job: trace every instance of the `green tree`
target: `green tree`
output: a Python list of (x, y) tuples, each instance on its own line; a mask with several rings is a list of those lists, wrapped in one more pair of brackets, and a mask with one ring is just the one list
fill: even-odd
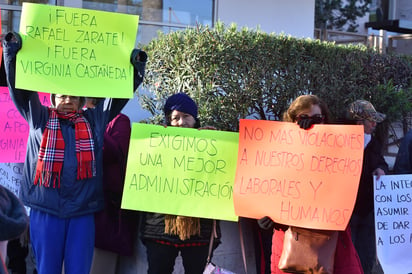
[(315, 27), (323, 30), (326, 29), (331, 29), (335, 30), (352, 32), (356, 32), (359, 26), (357, 23), (357, 19), (364, 16), (369, 10), (369, 5), (371, 2), (371, 0), (315, 0)]

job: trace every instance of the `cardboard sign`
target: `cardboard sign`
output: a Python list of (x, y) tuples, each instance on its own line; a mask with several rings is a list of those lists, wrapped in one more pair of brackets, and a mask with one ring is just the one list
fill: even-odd
[(135, 44), (139, 17), (134, 15), (48, 5), (28, 3), (23, 3), (20, 26), (20, 31), (23, 41), (23, 48), (17, 53), (16, 74), (16, 87), (24, 89), (78, 96), (126, 98), (133, 98), (133, 67), (130, 62), (130, 56)]
[(122, 201), (122, 208), (136, 210), (169, 214), (236, 221), (238, 217), (234, 214), (233, 197), (233, 187), (236, 165), (238, 141), (238, 133), (213, 130), (201, 130), (189, 128), (170, 127), (133, 123), (132, 128), (124, 190)]
[(380, 176), (379, 180), (374, 179), (374, 198), (375, 224), (377, 251), (379, 261), (385, 273), (391, 274), (398, 273), (412, 273), (412, 262), (409, 257), (412, 251), (412, 175), (390, 175)]
[(306, 130), (301, 129), (297, 124), (284, 122), (249, 120), (240, 120), (238, 160), (234, 193), (235, 211), (238, 216), (257, 218), (269, 215), (276, 223), (321, 229), (344, 230), (348, 223), (354, 207), (362, 167), (363, 153), (363, 126), (329, 125), (315, 125), (312, 129)]
[[(0, 159), (0, 163), (23, 163), (25, 159), (28, 135), (29, 133), (29, 126), (25, 119), (19, 113), (10, 97), (9, 92), (7, 87), (0, 87)], [(39, 93), (39, 98), (42, 104), (47, 106), (50, 105), (50, 95), (46, 93)]]

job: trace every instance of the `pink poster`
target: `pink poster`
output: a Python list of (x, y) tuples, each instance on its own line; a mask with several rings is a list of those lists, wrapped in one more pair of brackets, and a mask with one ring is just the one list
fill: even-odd
[[(25, 158), (29, 128), (29, 124), (25, 121), (16, 108), (9, 95), (8, 87), (0, 87), (0, 163), (23, 163)], [(50, 105), (50, 98), (48, 93), (39, 93), (40, 100), (43, 105)]]

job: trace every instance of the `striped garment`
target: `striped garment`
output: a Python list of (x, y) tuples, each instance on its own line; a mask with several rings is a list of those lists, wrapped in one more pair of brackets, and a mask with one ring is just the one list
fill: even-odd
[(44, 131), (39, 152), (34, 183), (48, 187), (52, 184), (54, 188), (60, 186), (60, 177), (64, 159), (64, 153), (65, 145), (60, 126), (59, 119), (66, 119), (74, 123), (75, 131), (75, 141), (77, 161), (77, 179), (86, 179), (96, 176), (96, 165), (94, 151), (94, 142), (90, 125), (83, 115), (83, 111), (64, 113), (60, 113), (55, 109), (49, 107), (49, 118)]

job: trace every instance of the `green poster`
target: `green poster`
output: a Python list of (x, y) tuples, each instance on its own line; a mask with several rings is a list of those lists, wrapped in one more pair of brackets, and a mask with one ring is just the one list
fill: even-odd
[(122, 203), (122, 208), (143, 211), (235, 221), (237, 217), (234, 212), (233, 197), (233, 187), (236, 169), (238, 144), (238, 133), (213, 130), (172, 127), (134, 123), (132, 129), (125, 182)]
[(31, 3), (23, 3), (20, 26), (20, 33), (23, 41), (23, 45), (17, 56), (16, 71), (16, 87), (24, 89), (53, 93), (82, 96), (101, 97), (133, 98), (133, 67), (130, 62), (130, 55), (135, 45), (139, 16), (125, 14)]

